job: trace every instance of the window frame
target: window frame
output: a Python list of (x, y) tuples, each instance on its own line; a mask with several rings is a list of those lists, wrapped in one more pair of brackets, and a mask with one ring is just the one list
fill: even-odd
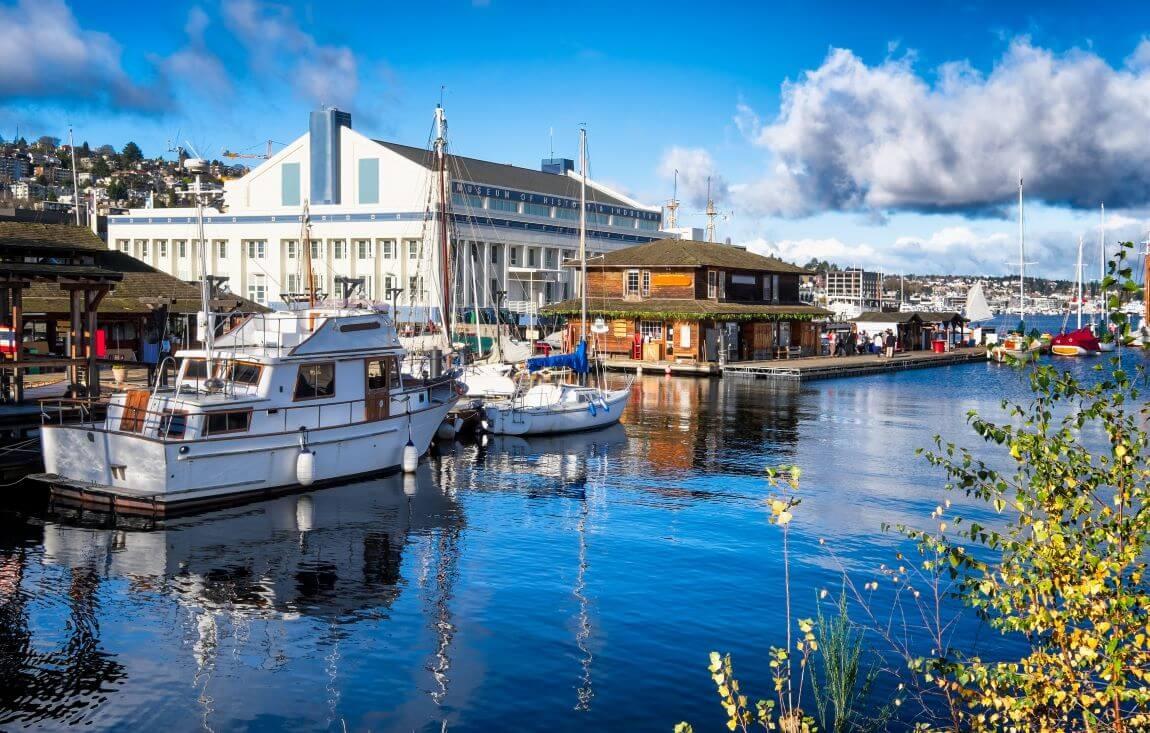
[(713, 299), (718, 297), (718, 270), (707, 270), (707, 298)]
[(640, 278), (640, 297), (650, 297), (651, 281), (651, 272), (648, 270), (642, 270)]
[[(297, 370), (297, 376), (293, 390), (293, 402), (311, 401), (323, 399), (328, 399), (336, 396), (336, 361), (320, 361), (318, 362), (308, 362), (300, 364)], [(330, 394), (319, 394), (307, 396), (300, 396), (300, 381), (303, 370), (309, 368), (322, 367), (328, 365), (331, 369)]]
[[(201, 433), (203, 437), (209, 437), (250, 431), (252, 412), (251, 408), (237, 410), (224, 410), (204, 412)], [(211, 425), (212, 418), (225, 416), (225, 423), (227, 427), (223, 430), (212, 430)], [(232, 415), (244, 415), (243, 427), (230, 427)]]
[(653, 342), (664, 342), (666, 335), (666, 321), (639, 320), (639, 332), (645, 340)]
[[(629, 269), (624, 272), (624, 297), (640, 297), (640, 270), (636, 269)], [(632, 278), (634, 281), (632, 285)]]

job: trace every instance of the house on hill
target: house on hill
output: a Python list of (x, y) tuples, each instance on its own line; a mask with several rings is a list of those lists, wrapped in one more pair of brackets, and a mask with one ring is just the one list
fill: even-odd
[[(820, 339), (820, 324), (831, 312), (800, 301), (800, 278), (815, 274), (788, 263), (728, 245), (687, 240), (663, 239), (588, 258), (586, 283), (589, 319), (603, 319), (608, 332), (595, 337), (593, 346), (608, 358), (705, 363), (761, 359), (818, 354)], [(567, 339), (572, 344), (578, 340), (583, 325), (579, 322), (580, 302), (576, 297), (546, 308), (545, 312), (568, 316)], [(579, 268), (579, 262), (566, 262), (564, 267)]]

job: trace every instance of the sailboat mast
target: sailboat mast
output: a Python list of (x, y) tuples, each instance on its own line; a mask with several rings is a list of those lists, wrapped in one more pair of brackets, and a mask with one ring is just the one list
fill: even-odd
[(1084, 237), (1080, 235), (1078, 254), (1078, 259), (1076, 268), (1077, 300), (1077, 328), (1082, 329), (1082, 312), (1083, 306), (1082, 302), (1083, 296), (1083, 281), (1084, 277), (1083, 262), (1083, 257)]
[(1018, 218), (1019, 228), (1019, 264), (1020, 268), (1019, 289), (1019, 293), (1020, 301), (1019, 306), (1020, 322), (1024, 327), (1025, 315), (1025, 264), (1024, 241), (1024, 224), (1023, 179), (1020, 173), (1019, 182), (1019, 214)]
[(445, 336), (449, 344), (451, 329), (454, 320), (451, 302), (451, 264), (448, 228), (448, 205), (446, 179), (446, 121), (442, 105), (437, 105), (435, 114), (437, 135), (435, 145), (438, 163), (438, 172), (440, 207), (440, 259), (442, 278), (442, 304), (443, 308), (442, 321), (446, 332)]
[(581, 172), (580, 189), (580, 224), (579, 255), (581, 266), (580, 288), (581, 292), (581, 340), (586, 341), (587, 335), (587, 285), (586, 281), (587, 275), (586, 258), (586, 191), (587, 169), (586, 142), (586, 128), (580, 128), (580, 168)]
[(314, 308), (316, 304), (316, 292), (314, 280), (314, 274), (312, 258), (312, 248), (310, 240), (310, 222), (309, 203), (306, 199), (304, 203), (303, 226), (303, 245), (304, 251), (303, 255), (306, 259), (306, 268), (308, 299), (308, 304), (309, 308)]
[(1099, 323), (1100, 331), (1107, 326), (1107, 310), (1105, 289), (1102, 284), (1105, 279), (1106, 271), (1105, 230), (1105, 212), (1104, 203), (1102, 203), (1100, 209), (1099, 252), (1099, 269), (1100, 273), (1099, 288), (1099, 295), (1100, 299), (1099, 306)]
[(201, 306), (204, 316), (204, 338), (206, 379), (209, 383), (214, 377), (214, 326), (211, 307), (211, 295), (208, 268), (208, 243), (205, 237), (203, 202), (202, 173), (198, 167), (195, 176), (195, 190), (198, 232), (200, 243), (201, 275)]

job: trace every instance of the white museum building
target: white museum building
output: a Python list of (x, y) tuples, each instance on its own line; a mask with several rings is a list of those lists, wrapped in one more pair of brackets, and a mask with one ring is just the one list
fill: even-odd
[[(434, 289), (439, 282), (439, 182), (437, 158), (433, 151), (368, 138), (352, 129), (350, 114), (330, 108), (311, 113), (310, 130), (239, 179), (225, 181), (222, 204), (206, 211), (204, 239), (209, 243), (207, 274), (226, 278), (227, 289), (273, 308), (284, 307), (282, 295), (306, 289), (306, 268), (301, 247), (307, 210), (313, 279), (320, 291), (338, 298), (337, 276), (365, 279), (357, 299), (386, 304), (390, 290), (400, 305), (432, 305), (439, 302)], [(560, 263), (577, 255), (580, 181), (570, 159), (546, 159), (538, 170), (448, 154), (446, 161), (449, 229), (456, 253), (455, 304), (491, 306), (499, 294), (506, 307), (522, 312), (575, 295), (575, 285)], [(144, 208), (108, 218), (108, 244), (182, 280), (200, 279), (199, 238), (195, 208)], [(588, 251), (595, 254), (661, 238), (662, 208), (644, 205), (589, 179), (587, 189)]]

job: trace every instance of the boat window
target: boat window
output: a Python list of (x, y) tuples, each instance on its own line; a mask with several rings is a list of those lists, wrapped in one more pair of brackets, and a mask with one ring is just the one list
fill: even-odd
[(250, 423), (251, 413), (250, 409), (242, 411), (214, 412), (205, 414), (206, 419), (204, 435), (210, 435), (247, 431)]
[(323, 362), (325, 363), (305, 364), (300, 366), (294, 393), (294, 400), (303, 400), (329, 397), (335, 395), (335, 367), (334, 362)]
[(397, 360), (391, 357), (381, 359), (373, 359), (367, 361), (367, 391), (374, 391), (395, 388), (401, 386), (399, 380), (399, 370)]
[(186, 359), (185, 375), (185, 379), (196, 380), (205, 379), (207, 375), (206, 368), (206, 363), (204, 359)]
[(161, 415), (159, 430), (160, 435), (168, 437), (184, 437), (187, 425), (187, 414), (184, 412), (166, 412)]
[(231, 377), (232, 381), (238, 384), (257, 385), (259, 382), (262, 370), (261, 365), (246, 363), (235, 363), (232, 368), (232, 373)]

